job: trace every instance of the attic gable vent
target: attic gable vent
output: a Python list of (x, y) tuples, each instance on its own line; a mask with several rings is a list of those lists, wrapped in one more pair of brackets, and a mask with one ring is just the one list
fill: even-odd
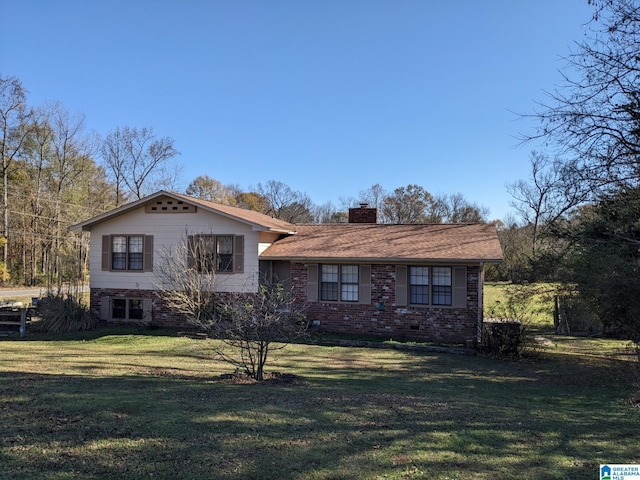
[(163, 198), (145, 206), (145, 213), (195, 213), (198, 208), (194, 205), (188, 204), (180, 200), (176, 200), (168, 198)]

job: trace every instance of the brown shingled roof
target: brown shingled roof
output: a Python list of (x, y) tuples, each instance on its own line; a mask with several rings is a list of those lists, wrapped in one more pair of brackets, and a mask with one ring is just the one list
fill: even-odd
[(497, 262), (502, 261), (503, 256), (495, 227), (489, 224), (440, 224), (420, 225), (412, 224), (398, 225), (376, 224), (324, 224), (320, 225), (296, 225), (297, 233), (277, 241), (268, 248), (260, 255), (260, 259), (277, 260), (322, 261), (427, 261), (446, 261), (455, 262), (474, 261)]
[(83, 230), (90, 231), (92, 226), (150, 203), (151, 202), (164, 197), (169, 197), (175, 199), (179, 199), (202, 208), (251, 225), (258, 230), (272, 231), (278, 233), (292, 233), (297, 229), (294, 225), (258, 212), (241, 208), (229, 206), (184, 195), (173, 192), (163, 191), (159, 191), (155, 193), (99, 215), (78, 224), (69, 227), (70, 230)]
[(252, 224), (264, 227), (270, 230), (285, 232), (292, 232), (296, 230), (295, 226), (285, 221), (274, 218), (256, 211), (240, 208), (200, 199), (172, 192), (170, 196), (183, 199), (183, 200), (217, 212), (239, 220), (243, 220)]

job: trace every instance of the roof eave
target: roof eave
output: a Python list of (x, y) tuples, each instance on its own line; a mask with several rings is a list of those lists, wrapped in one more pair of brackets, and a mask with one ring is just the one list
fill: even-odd
[[(160, 196), (168, 196), (175, 199), (185, 200), (186, 196), (162, 190), (143, 198), (132, 202), (131, 202), (82, 222), (68, 227), (68, 231), (91, 231), (92, 226), (123, 214), (144, 204)], [(250, 226), (255, 231), (263, 231), (290, 235), (297, 233), (293, 230), (282, 227), (275, 227), (261, 224), (221, 211), (198, 202), (193, 202), (194, 204), (208, 212), (216, 214)]]
[(80, 223), (68, 227), (68, 231), (91, 231), (91, 227), (96, 224), (100, 223), (109, 219), (123, 214), (130, 210), (134, 209), (161, 195), (170, 195), (170, 193), (162, 190), (142, 199), (139, 199), (103, 213)]
[(461, 264), (500, 263), (504, 260), (501, 258), (443, 258), (420, 258), (386, 257), (382, 258), (378, 257), (319, 257), (297, 256), (287, 256), (259, 255), (260, 260), (280, 260), (301, 263), (321, 263), (336, 262), (343, 263), (347, 262), (358, 263), (402, 264), (405, 263), (424, 263)]

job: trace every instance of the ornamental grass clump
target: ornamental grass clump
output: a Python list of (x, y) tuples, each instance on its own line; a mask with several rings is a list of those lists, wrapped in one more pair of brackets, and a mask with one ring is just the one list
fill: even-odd
[(95, 328), (97, 322), (90, 314), (88, 306), (80, 299), (70, 295), (56, 294), (49, 294), (39, 300), (38, 307), (40, 319), (34, 326), (34, 330), (47, 333), (58, 333), (82, 331), (89, 330)]

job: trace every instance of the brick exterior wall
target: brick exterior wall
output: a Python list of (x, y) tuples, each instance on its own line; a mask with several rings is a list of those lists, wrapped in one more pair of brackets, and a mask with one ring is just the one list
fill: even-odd
[(193, 329), (194, 327), (188, 323), (187, 319), (182, 315), (172, 311), (168, 308), (163, 300), (157, 296), (154, 290), (107, 289), (101, 289), (91, 288), (90, 293), (90, 308), (91, 314), (97, 318), (101, 317), (102, 298), (106, 297), (117, 298), (132, 298), (149, 299), (151, 302), (151, 315), (141, 320), (109, 320), (105, 322), (109, 324), (130, 325), (143, 325), (147, 326), (176, 328)]
[[(475, 343), (477, 336), (478, 308), (478, 284), (481, 272), (478, 266), (467, 266), (467, 287), (466, 308), (396, 306), (395, 291), (395, 265), (387, 264), (372, 264), (371, 269), (371, 300), (370, 304), (337, 302), (314, 302), (308, 304), (307, 314), (308, 320), (319, 322), (318, 329), (325, 332), (378, 336), (384, 338), (452, 343)], [(147, 298), (151, 300), (151, 316), (144, 320), (111, 321), (107, 323), (141, 324), (150, 326), (192, 329), (185, 317), (169, 310), (162, 299), (152, 290), (98, 289), (92, 288), (90, 294), (90, 306), (92, 314), (100, 318), (101, 301), (104, 297)], [(307, 296), (308, 270), (306, 264), (291, 262), (291, 283), (294, 296), (302, 302), (306, 302)]]
[[(448, 343), (475, 343), (477, 336), (478, 308), (478, 283), (480, 279), (480, 267), (467, 267), (467, 289), (466, 308), (396, 306), (395, 291), (395, 265), (374, 265), (371, 268), (372, 281), (371, 304), (330, 302), (315, 302), (308, 305), (307, 316), (310, 321), (319, 321), (318, 329), (326, 332), (376, 336), (397, 339), (408, 339)], [(292, 263), (291, 272), (293, 289), (297, 299), (306, 299), (307, 269), (306, 264)]]
[(349, 208), (348, 213), (348, 223), (370, 223), (375, 224), (378, 220), (378, 215), (377, 208), (358, 207), (360, 208)]

